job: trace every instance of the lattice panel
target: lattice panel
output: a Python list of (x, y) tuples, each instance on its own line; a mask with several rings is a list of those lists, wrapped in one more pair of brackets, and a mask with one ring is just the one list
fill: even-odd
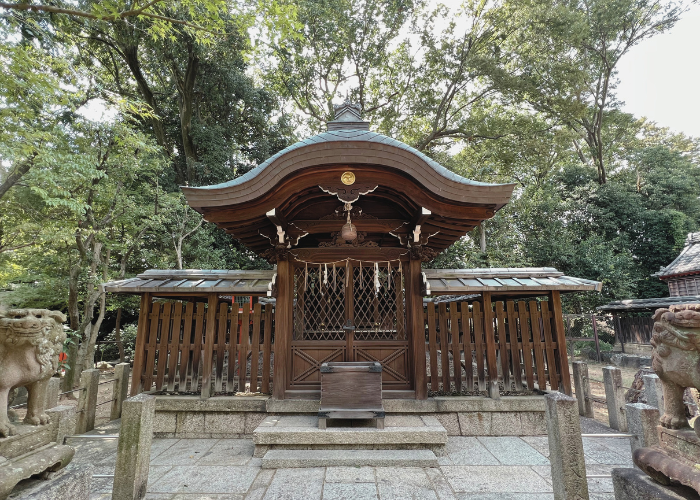
[(313, 267), (300, 267), (295, 270), (295, 295), (296, 303), (294, 309), (294, 340), (345, 340), (345, 334), (343, 327), (345, 323), (345, 267), (335, 267), (335, 277), (332, 267), (328, 268), (327, 282), (324, 278), (325, 268)]
[(402, 275), (398, 272), (398, 268), (379, 266), (378, 273), (379, 288), (376, 287), (374, 266), (355, 266), (353, 270), (354, 312), (355, 340), (405, 340), (403, 293)]

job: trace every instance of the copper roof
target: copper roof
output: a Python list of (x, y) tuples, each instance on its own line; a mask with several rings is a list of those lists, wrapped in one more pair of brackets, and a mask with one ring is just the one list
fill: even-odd
[(456, 270), (448, 269), (427, 269), (423, 271), (431, 295), (480, 293), (486, 291), (503, 295), (516, 294), (527, 294), (536, 295), (546, 293), (550, 291), (573, 292), (580, 291), (601, 291), (602, 282), (567, 276), (553, 268), (477, 268)]
[(159, 294), (163, 293), (187, 295), (197, 293), (214, 293), (233, 295), (253, 295), (266, 294), (275, 273), (273, 270), (266, 271), (250, 270), (200, 270), (196, 269), (180, 270), (168, 270), (152, 269), (132, 278), (102, 284), (106, 292), (133, 294), (150, 293)]
[(700, 273), (700, 232), (689, 233), (686, 240), (684, 248), (676, 259), (663, 269), (653, 275), (658, 277), (663, 280), (675, 276), (679, 276)]

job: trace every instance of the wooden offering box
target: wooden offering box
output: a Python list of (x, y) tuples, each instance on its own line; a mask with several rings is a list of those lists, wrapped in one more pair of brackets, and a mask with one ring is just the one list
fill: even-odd
[(377, 428), (384, 429), (384, 420), (385, 414), (382, 402), (382, 368), (380, 362), (328, 362), (322, 364), (320, 369), (321, 377), (321, 404), (319, 412), (319, 428), (326, 428), (326, 419), (330, 418), (343, 419), (376, 419)]

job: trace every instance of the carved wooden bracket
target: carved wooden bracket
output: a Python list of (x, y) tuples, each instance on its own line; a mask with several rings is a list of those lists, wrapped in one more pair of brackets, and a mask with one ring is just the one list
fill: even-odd
[(325, 192), (337, 196), (340, 201), (344, 203), (353, 203), (358, 200), (361, 195), (365, 195), (370, 193), (377, 189), (379, 185), (366, 183), (362, 184), (358, 183), (347, 186), (340, 182), (331, 184), (319, 185), (319, 188)]
[(262, 253), (261, 256), (266, 259), (269, 263), (274, 264), (280, 261), (288, 261), (288, 248), (286, 244), (278, 244), (273, 248), (271, 248)]
[(418, 245), (414, 245), (409, 248), (411, 259), (417, 260), (421, 260), (421, 262), (428, 262), (432, 260), (440, 253), (434, 249), (426, 246)]

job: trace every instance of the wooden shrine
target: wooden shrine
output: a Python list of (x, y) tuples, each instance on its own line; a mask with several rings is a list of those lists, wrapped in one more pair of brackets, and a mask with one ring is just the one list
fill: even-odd
[[(560, 292), (601, 289), (599, 283), (564, 276), (553, 269), (422, 270), (422, 266), (508, 203), (514, 186), (481, 183), (462, 178), (406, 144), (370, 131), (356, 106), (347, 103), (336, 107), (336, 119), (328, 124), (328, 131), (294, 144), (242, 176), (220, 185), (182, 188), (191, 207), (277, 267), (256, 281), (236, 271), (173, 271), (166, 282), (146, 276), (106, 285), (109, 292), (142, 294), (142, 311), (134, 370), (135, 386), (148, 391), (156, 381), (156, 390), (185, 388), (195, 392), (201, 379), (201, 395), (271, 387), (276, 399), (319, 399), (322, 364), (337, 362), (380, 362), (383, 398), (426, 398), (429, 391), (484, 390), (497, 399), (499, 382), (509, 387), (552, 388), (571, 393), (561, 310)], [(231, 297), (270, 296), (274, 303), (237, 307)], [(185, 304), (154, 307), (154, 296), (200, 303), (188, 310)], [(424, 304), (424, 297), (465, 295), (461, 301)], [(206, 273), (197, 282), (176, 273)], [(266, 341), (275, 355), (263, 359)]]

